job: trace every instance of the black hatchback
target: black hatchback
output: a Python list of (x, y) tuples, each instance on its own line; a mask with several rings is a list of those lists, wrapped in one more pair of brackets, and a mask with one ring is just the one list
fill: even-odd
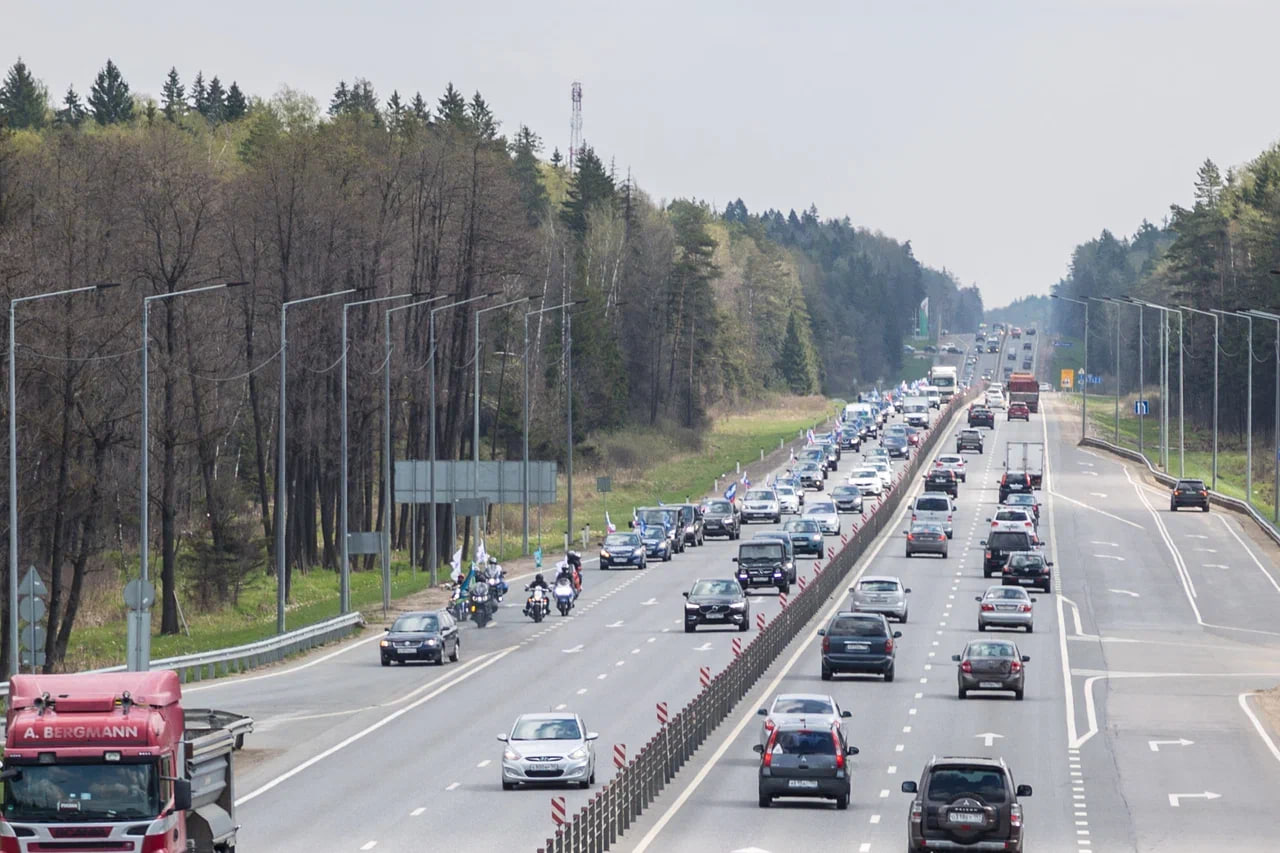
[(457, 626), (452, 616), (445, 610), (404, 613), (387, 629), (387, 634), (380, 642), (380, 658), (382, 666), (388, 666), (393, 662), (425, 661), (442, 663), (445, 655), (453, 662), (458, 661), (460, 646)]
[(765, 744), (755, 744), (752, 749), (761, 756), (758, 776), (760, 808), (768, 808), (775, 797), (796, 797), (834, 799), (837, 810), (847, 809), (850, 795), (850, 777), (846, 757), (859, 754), (858, 748), (846, 744), (843, 728), (835, 723), (828, 728), (810, 727), (803, 723), (782, 723), (771, 732)]

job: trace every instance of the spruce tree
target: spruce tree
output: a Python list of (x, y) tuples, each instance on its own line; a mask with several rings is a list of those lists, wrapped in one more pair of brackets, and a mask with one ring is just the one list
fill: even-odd
[(0, 123), (12, 129), (39, 129), (46, 123), (47, 101), (47, 92), (44, 86), (37, 81), (20, 57), (9, 70), (3, 83), (0, 87)]
[(467, 123), (467, 104), (465, 98), (449, 82), (445, 92), (438, 102), (437, 112), (442, 122), (462, 129)]
[(204, 115), (211, 123), (216, 124), (221, 123), (225, 118), (225, 103), (226, 93), (218, 77), (215, 75), (209, 82), (206, 98), (206, 108)]
[(331, 99), (331, 102), (328, 109), (328, 113), (331, 117), (339, 115), (347, 110), (351, 95), (345, 80), (340, 80)]
[(530, 225), (536, 225), (549, 207), (549, 198), (540, 173), (537, 156), (542, 147), (542, 143), (538, 135), (525, 125), (521, 125), (515, 139), (513, 169), (518, 184), (520, 197)]
[(357, 77), (353, 81), (347, 105), (347, 112), (354, 113), (362, 113), (380, 118), (379, 105), (375, 90), (370, 81), (364, 78)]
[(777, 369), (791, 391), (796, 394), (807, 394), (812, 392), (814, 384), (812, 366), (807, 352), (800, 337), (794, 310), (789, 315), (782, 348), (778, 356)]
[(88, 99), (89, 107), (97, 124), (104, 125), (127, 122), (132, 119), (134, 108), (129, 86), (112, 60), (108, 59), (104, 68), (97, 74)]
[(207, 87), (204, 80), (202, 71), (198, 71), (191, 89), (191, 109), (203, 116), (206, 114), (208, 108), (207, 95)]
[(234, 80), (227, 91), (224, 112), (225, 119), (230, 122), (244, 117), (248, 112), (248, 101)]
[(576, 170), (561, 209), (561, 220), (580, 238), (586, 235), (587, 213), (596, 203), (613, 202), (615, 195), (615, 185), (592, 148), (585, 145), (575, 164)]
[(561, 167), (564, 161), (563, 155), (559, 151), (558, 146), (553, 149), (553, 152), (549, 159), (550, 164), (557, 169)]
[(397, 90), (393, 90), (392, 94), (388, 100), (386, 108), (386, 123), (391, 130), (398, 132), (402, 129), (405, 120), (407, 109), (400, 97)]
[(162, 97), (161, 101), (163, 113), (168, 121), (173, 122), (186, 113), (185, 88), (181, 83), (176, 67), (172, 67), (162, 87)]
[(487, 103), (478, 91), (476, 91), (468, 107), (469, 118), (476, 133), (483, 139), (492, 140), (496, 137), (498, 123)]
[(415, 92), (415, 95), (410, 105), (410, 110), (415, 119), (424, 124), (429, 123), (430, 119), (430, 109), (423, 98), (420, 92)]
[(55, 125), (79, 128), (87, 116), (86, 108), (73, 87), (69, 86), (63, 100), (63, 108), (57, 111), (55, 115)]

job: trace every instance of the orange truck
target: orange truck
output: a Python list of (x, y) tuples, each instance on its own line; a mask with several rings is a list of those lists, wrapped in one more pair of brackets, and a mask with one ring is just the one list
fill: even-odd
[(1006, 394), (1008, 402), (1020, 401), (1026, 403), (1031, 413), (1038, 412), (1039, 385), (1035, 378), (1034, 374), (1027, 372), (1013, 372), (1008, 378), (1006, 386)]

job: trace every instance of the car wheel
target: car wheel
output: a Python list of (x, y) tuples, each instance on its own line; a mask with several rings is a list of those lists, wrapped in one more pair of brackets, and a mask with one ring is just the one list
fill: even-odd
[(749, 614), (747, 614), (747, 618), (744, 618), (744, 620), (738, 627), (738, 631), (743, 632), (749, 630), (750, 625), (749, 618)]
[(1024, 697), (1024, 691), (1021, 689), (1015, 691), (1015, 700), (1022, 701)]
[(695, 632), (696, 624), (691, 624), (686, 622), (684, 629), (686, 633), (691, 633)]
[(1176, 504), (1171, 502), (1170, 507), (1170, 512), (1176, 512), (1178, 508)]
[(510, 791), (516, 789), (516, 783), (511, 783), (503, 781), (502, 784), (502, 790), (506, 791)]
[(596, 777), (594, 765), (592, 767), (591, 774), (589, 778), (589, 784), (594, 785), (596, 782)]
[(1201, 507), (1202, 511), (1206, 513), (1210, 511), (1210, 507), (1207, 504)]
[(766, 808), (770, 807), (772, 800), (772, 796), (770, 795), (761, 793), (759, 796), (759, 808)]
[(905, 554), (906, 558), (910, 558), (913, 556), (913, 552), (909, 550), (907, 550)]
[(978, 625), (978, 629), (981, 633), (986, 631), (986, 625), (984, 621), (979, 620)]
[(449, 660), (452, 662), (456, 662), (459, 660), (460, 650), (460, 642), (455, 641), (454, 646), (449, 656)]
[(947, 540), (953, 538), (954, 532), (953, 530), (950, 530), (946, 531)]
[(895, 669), (893, 665), (884, 673), (884, 681), (887, 683), (891, 683), (894, 681), (895, 673)]
[(899, 620), (901, 624), (906, 624), (908, 620), (908, 611), (904, 611), (901, 616)]
[(826, 681), (831, 681), (833, 678), (833, 672), (825, 663), (821, 668), (821, 680)]
[(941, 555), (942, 559), (947, 559), (949, 554), (948, 550), (946, 549), (945, 548)]
[(664, 562), (672, 560), (671, 559), (671, 554), (669, 550), (665, 553), (665, 554), (662, 559)]
[(962, 687), (958, 687), (958, 698), (962, 700), (967, 699), (967, 690)]
[(583, 781), (578, 783), (580, 789), (586, 789), (590, 787), (590, 781)]
[(1026, 626), (1026, 631), (1028, 634), (1033, 633), (1033, 623), (1028, 623)]
[(384, 667), (390, 666), (390, 660), (384, 656), (381, 660), (381, 665)]
[(836, 797), (835, 803), (838, 810), (847, 810), (849, 801), (849, 796), (846, 794), (841, 794)]

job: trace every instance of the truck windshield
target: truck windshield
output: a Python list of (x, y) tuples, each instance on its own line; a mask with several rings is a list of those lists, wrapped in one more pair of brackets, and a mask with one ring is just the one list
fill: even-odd
[(6, 782), (3, 806), (5, 820), (12, 822), (75, 822), (154, 819), (160, 813), (159, 776), (155, 763), (104, 763), (100, 764), (63, 764), (21, 765), (21, 777)]
[(932, 382), (934, 386), (940, 389), (947, 389), (954, 388), (955, 384), (955, 377), (947, 375), (940, 375), (933, 377)]

